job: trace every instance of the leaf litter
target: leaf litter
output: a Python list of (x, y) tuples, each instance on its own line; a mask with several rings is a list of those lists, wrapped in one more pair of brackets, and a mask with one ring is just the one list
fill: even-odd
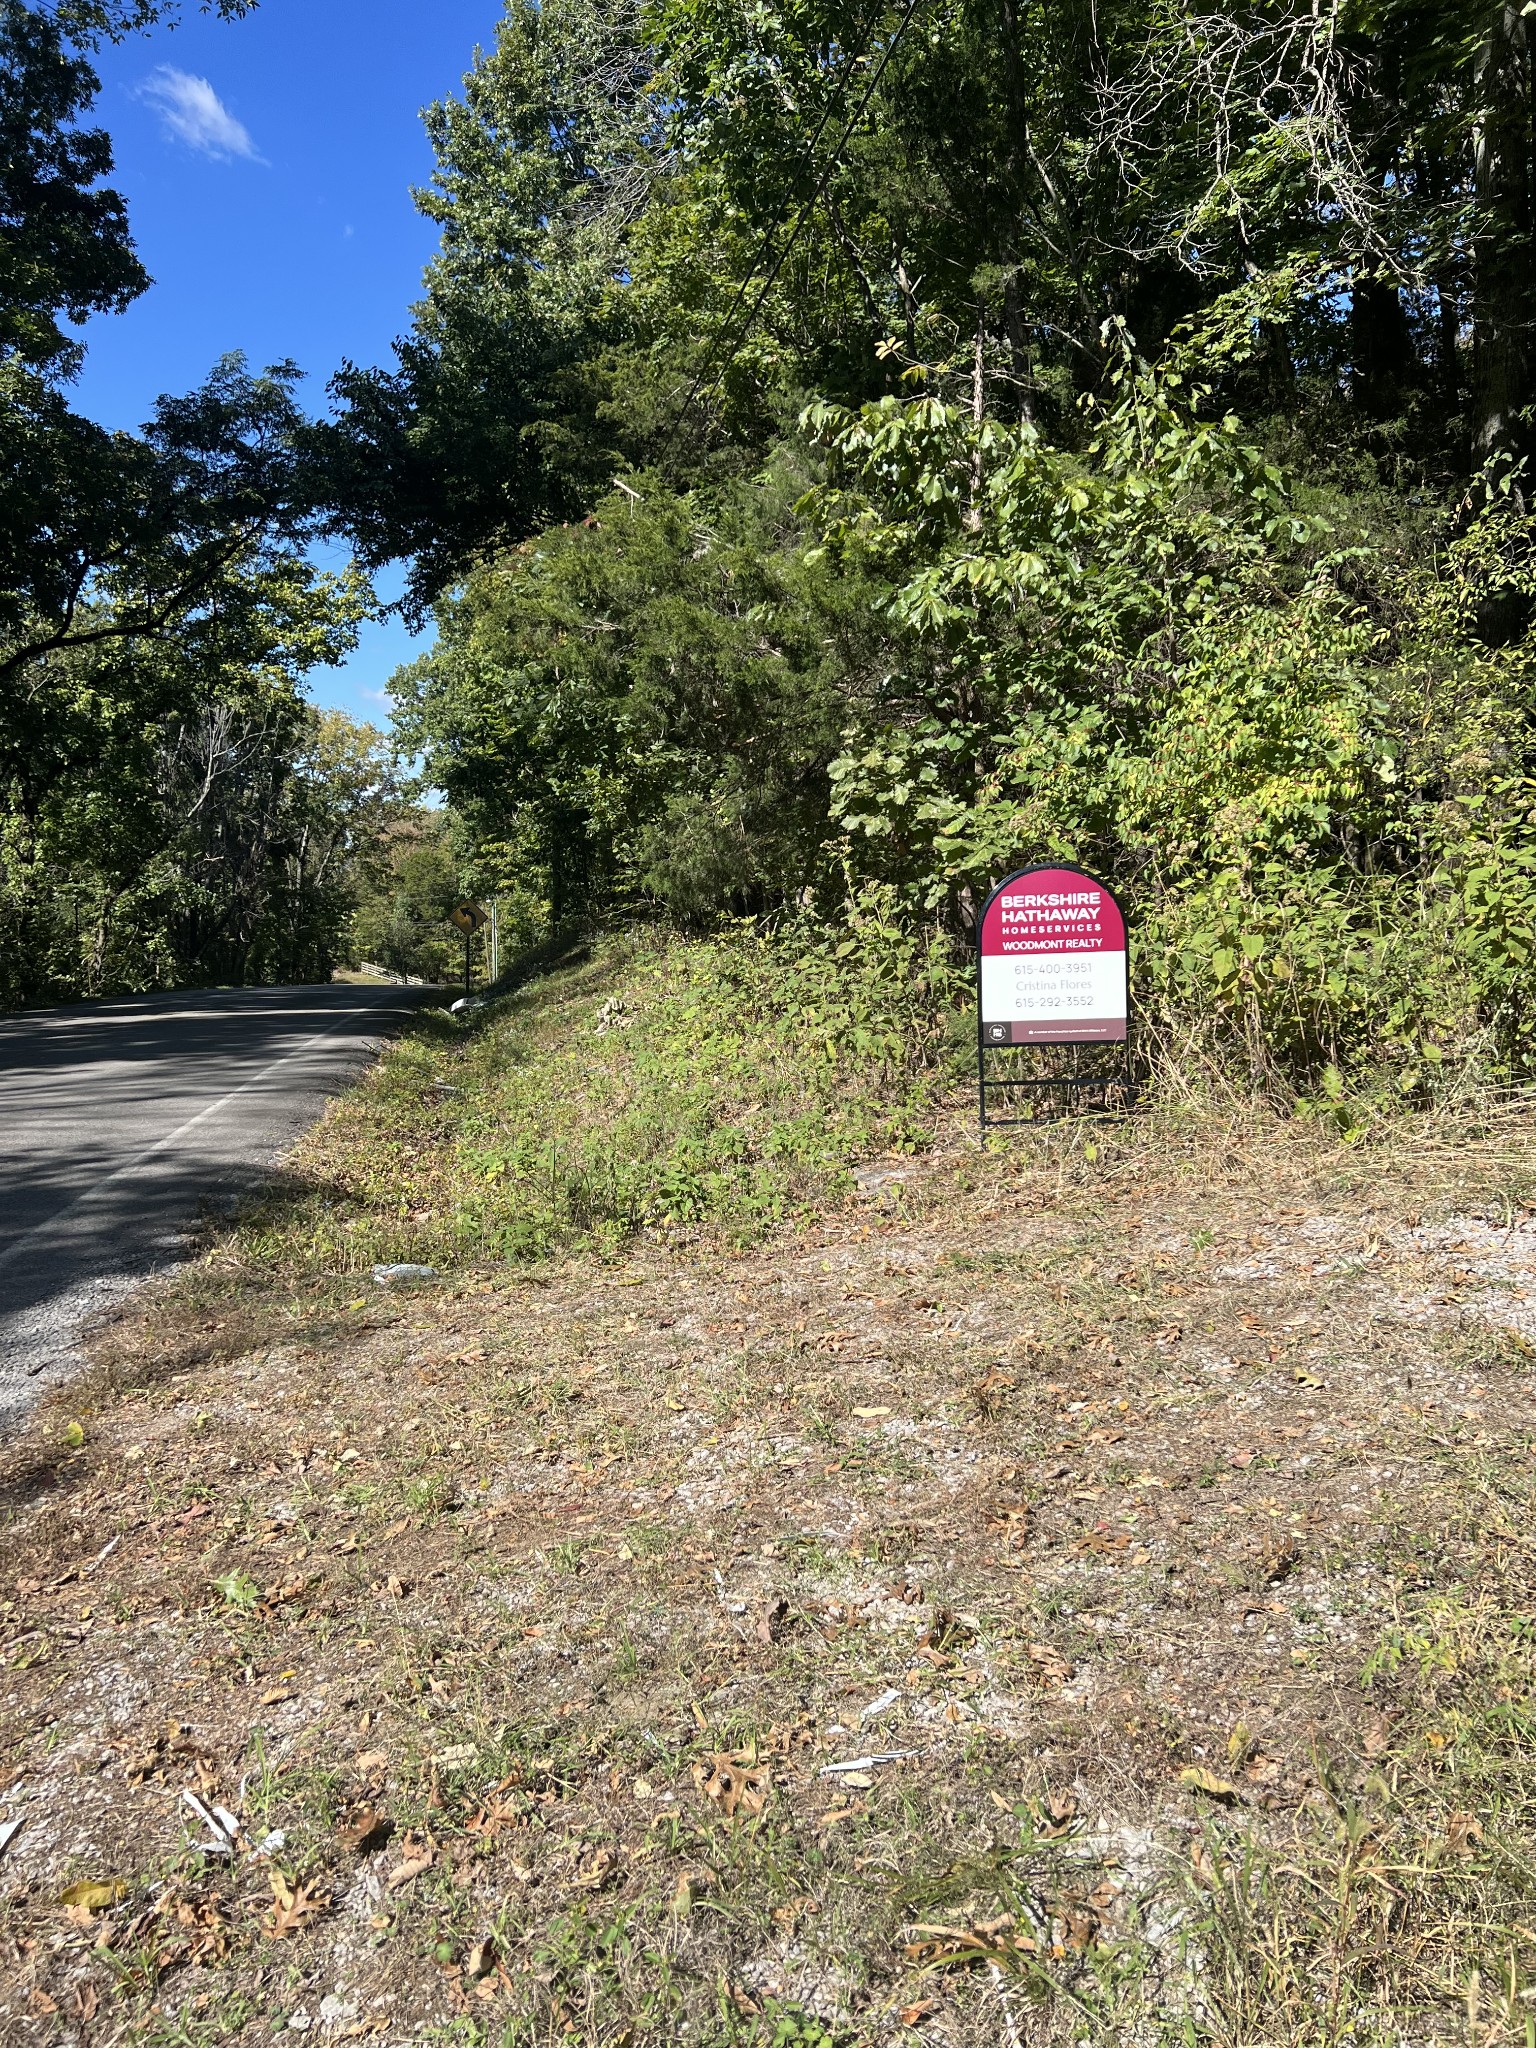
[[(1302, 1963), (1262, 2010), (1229, 2014), (1253, 2042), (1294, 2039), (1305, 1975), (1328, 1957), (1342, 2026), (1464, 2024), (1467, 1991), (1445, 1992), (1480, 1926), (1520, 1948), (1536, 1911), (1511, 1874), (1524, 1829), (1489, 1730), (1518, 1693), (1534, 1586), (1522, 1517), (1536, 1432), (1524, 1295), (1536, 1301), (1536, 1232), (1408, 1220), (1511, 1200), (1527, 1151), (1356, 1172), (1274, 1133), (1239, 1162), (1186, 1136), (1151, 1154), (1133, 1130), (1090, 1171), (1057, 1139), (991, 1158), (957, 1147), (907, 1171), (896, 1206), (789, 1228), (758, 1249), (640, 1247), (626, 1260), (445, 1277), (379, 1299), (363, 1327), (342, 1284), (270, 1281), (226, 1254), (138, 1298), (96, 1342), (96, 1374), (5, 1451), (3, 1939), (11, 1948), (0, 2018), (182, 2015), (246, 1995), (272, 2031), (263, 1957), (279, 1946), (338, 1984), (355, 2037), (399, 2035), (492, 2009), (571, 2034), (577, 1980), (597, 2040), (713, 2042), (711, 2011), (816, 2008), (854, 2040), (988, 2043), (1014, 1983), (1042, 2041), (1069, 2040), (1109, 1955), (1137, 1958), (1105, 2026), (1236, 1995), (1187, 1964), (1178, 1873), (1219, 1903), (1235, 1869), (1266, 1872)], [(1349, 1853), (1414, 1927), (1414, 1965), (1373, 1977), (1374, 1921), (1308, 1916), (1304, 1893), (1339, 1868), (1333, 1817), (1370, 1810)], [(149, 1957), (128, 1992), (101, 1957)], [(207, 1325), (240, 1320), (243, 1336), (210, 1356)], [(874, 1720), (890, 1747), (849, 1754)]]

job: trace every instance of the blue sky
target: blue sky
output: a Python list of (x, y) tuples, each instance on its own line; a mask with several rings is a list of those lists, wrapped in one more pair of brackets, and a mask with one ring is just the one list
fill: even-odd
[[(423, 106), (457, 88), (477, 46), (490, 44), (500, 0), (262, 0), (255, 15), (232, 25), (192, 16), (183, 26), (105, 49), (96, 62), (104, 83), (96, 117), (113, 135), (118, 165), (112, 182), (126, 195), (140, 256), (156, 283), (126, 314), (89, 323), (87, 364), (73, 397), (78, 407), (110, 426), (137, 427), (161, 392), (189, 390), (228, 350), (243, 350), (256, 366), (292, 357), (307, 374), (307, 403), (322, 410), (326, 380), (344, 359), (379, 363), (403, 328), (436, 236), (411, 205), (410, 188), (428, 179), (433, 161), (418, 117)], [(397, 621), (366, 628), (363, 646), (342, 671), (315, 671), (310, 684), (315, 700), (379, 722), (388, 715), (382, 687), (393, 668), (419, 651)]]

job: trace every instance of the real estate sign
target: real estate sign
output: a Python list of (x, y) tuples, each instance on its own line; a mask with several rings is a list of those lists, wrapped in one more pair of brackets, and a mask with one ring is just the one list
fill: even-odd
[(1124, 1042), (1128, 1035), (1128, 962), (1125, 918), (1112, 892), (1094, 877), (1073, 867), (1036, 867), (1013, 874), (993, 891), (983, 911), (979, 939), (980, 1033), (982, 1046)]

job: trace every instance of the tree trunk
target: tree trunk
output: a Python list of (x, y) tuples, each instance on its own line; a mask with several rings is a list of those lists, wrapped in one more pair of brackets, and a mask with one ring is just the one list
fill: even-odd
[(1032, 424), (1034, 419), (1032, 363), (1019, 300), (1017, 259), (1015, 253), (1009, 250), (1010, 269), (1005, 282), (1003, 307), (1004, 319), (1018, 395), (1020, 424)]
[(1479, 112), (1474, 141), (1475, 190), (1479, 217), (1474, 253), (1473, 432), (1475, 453), (1482, 460), (1499, 453), (1517, 453), (1532, 444), (1530, 422), (1521, 417), (1533, 400), (1532, 284), (1532, 90), (1530, 36), (1520, 0), (1499, 0), (1475, 62)]
[(979, 530), (982, 520), (980, 500), (983, 480), (983, 457), (981, 434), (985, 416), (985, 308), (978, 300), (972, 372), (971, 415), (975, 439), (972, 452), (969, 497), (966, 524), (972, 531)]
[(1353, 402), (1360, 414), (1373, 421), (1391, 420), (1402, 414), (1410, 389), (1417, 380), (1417, 361), (1411, 331), (1397, 289), (1391, 284), (1368, 273), (1359, 273), (1352, 282), (1350, 316)]

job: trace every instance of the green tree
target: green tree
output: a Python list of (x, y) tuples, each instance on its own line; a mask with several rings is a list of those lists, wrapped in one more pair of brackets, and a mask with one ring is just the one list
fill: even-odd
[(512, 0), (494, 44), (466, 79), (464, 97), (429, 108), (426, 124), (438, 158), (433, 184), (415, 195), (419, 209), (443, 231), (412, 326), (390, 370), (345, 366), (333, 383), (340, 415), (321, 438), (340, 524), (369, 568), (406, 559), (418, 610), (451, 584), (487, 544), (521, 537), (578, 514), (612, 469), (611, 456), (597, 425), (589, 365), (616, 333), (632, 223), (646, 203), (655, 118), (647, 92), (651, 67), (627, 0)]
[[(479, 853), (558, 918), (575, 903), (656, 904), (690, 920), (852, 892), (963, 935), (987, 884), (1015, 861), (1071, 853), (1126, 882), (1147, 932), (1142, 994), (1156, 1015), (1210, 1018), (1261, 1072), (1382, 1071), (1412, 1091), (1455, 1043), (1516, 1069), (1532, 1059), (1513, 992), (1536, 937), (1528, 636), (1536, 583), (1524, 461), (1532, 421), (1529, 24), (1501, 0), (1263, 0), (1204, 14), (1161, 0), (650, 1), (642, 10), (565, 0), (545, 10), (509, 6), (496, 51), (435, 121), (443, 250), (388, 388), (392, 437), (447, 482), (451, 508), (399, 488), (387, 462), (340, 512), (374, 560), (409, 558), (415, 602), (438, 602), (439, 649), (396, 682), (403, 724)], [(368, 450), (365, 385), (352, 383), (333, 435)]]
[(518, 844), (546, 878), (550, 918), (556, 926), (612, 896), (664, 902), (685, 919), (709, 917), (722, 907), (761, 911), (801, 889), (817, 866), (826, 828), (827, 773), (850, 694), (879, 660), (881, 638), (867, 586), (805, 563), (808, 532), (794, 510), (812, 475), (788, 450), (758, 479), (710, 495), (614, 493), (584, 525), (559, 529), (469, 580), (459, 598), (441, 608), (438, 649), (396, 682), (403, 744), (426, 752), (430, 775), (484, 841)]
[[(254, 376), (237, 356), (225, 359), (197, 392), (161, 401), (141, 434), (108, 433), (70, 409), (67, 389), (83, 354), (72, 328), (94, 314), (121, 310), (146, 288), (121, 197), (109, 185), (111, 142), (87, 121), (99, 89), (89, 51), (179, 13), (155, 0), (0, 0), (0, 709), (0, 999), (12, 1003), (180, 981), (325, 977), (341, 952), (367, 851), (397, 807), (394, 772), (378, 735), (317, 714), (303, 697), (303, 677), (350, 650), (369, 598), (358, 574), (320, 574), (306, 553), (322, 522), (314, 455), (291, 364)], [(238, 17), (248, 0), (209, 0), (205, 10)]]
[(402, 809), (379, 842), (351, 924), (351, 949), (354, 964), (367, 960), (397, 973), (432, 981), (445, 980), (462, 964), (462, 943), (447, 920), (463, 893), (460, 878), (461, 854), (455, 845), (451, 820), (443, 813), (418, 806)]
[[(338, 659), (353, 642), (363, 603), (355, 587), (296, 560), (229, 572), (210, 600), (206, 630), (142, 644), (113, 640), (54, 654), (47, 663), (49, 759), (14, 776), (0, 818), (0, 996), (11, 1003), (191, 982), (327, 977), (339, 954), (353, 890), (354, 845), (380, 825), (358, 787), (359, 770), (302, 695), (302, 678), (319, 662)], [(371, 761), (363, 783), (391, 775), (373, 734), (362, 748)]]
[(132, 246), (122, 197), (98, 182), (112, 169), (111, 143), (104, 131), (77, 126), (99, 92), (99, 79), (84, 58), (66, 47), (58, 22), (15, 0), (6, 0), (0, 11), (0, 309), (0, 361), (9, 369), (68, 373), (80, 360), (82, 345), (59, 326), (61, 315), (77, 325), (93, 313), (122, 311), (149, 283)]

